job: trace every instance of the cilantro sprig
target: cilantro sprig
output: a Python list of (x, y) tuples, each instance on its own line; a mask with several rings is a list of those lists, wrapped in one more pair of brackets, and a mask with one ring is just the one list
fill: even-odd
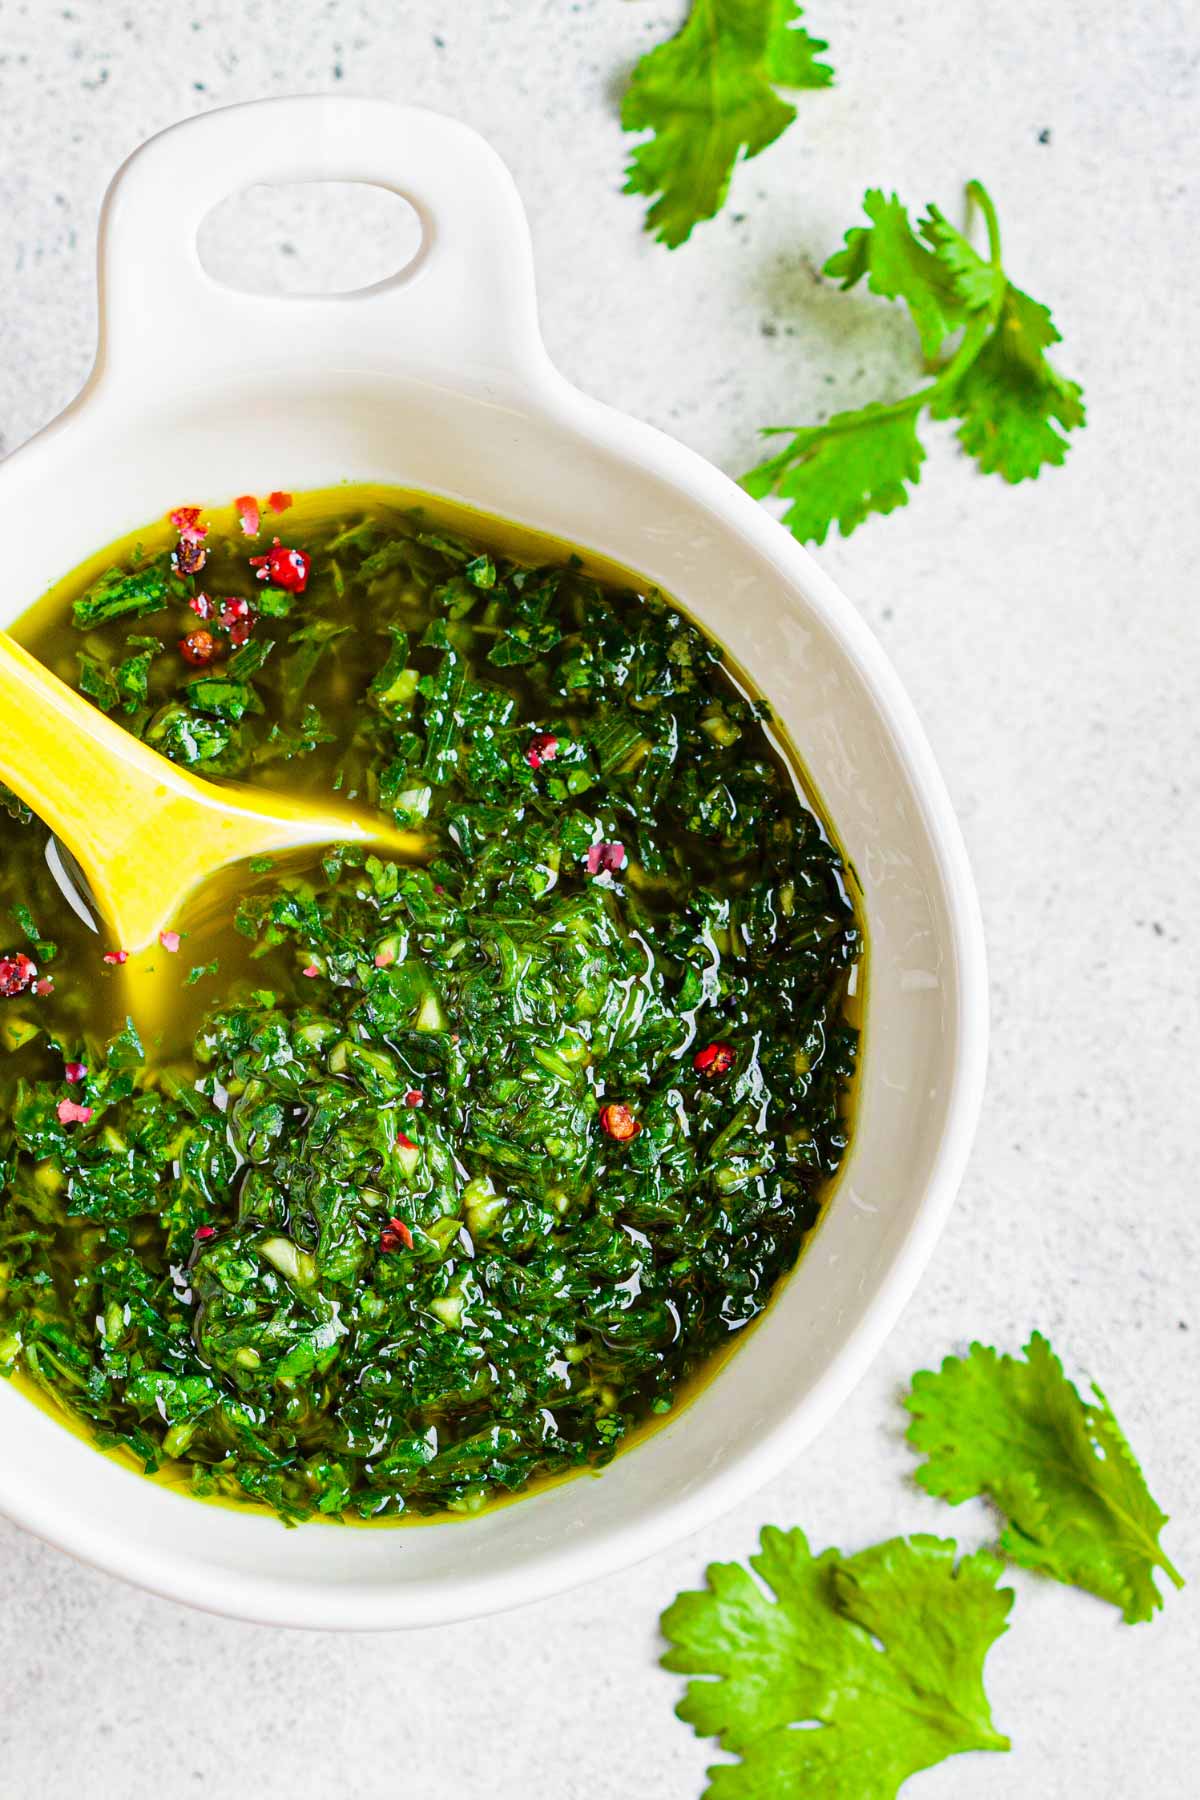
[(842, 412), (817, 427), (770, 427), (764, 435), (791, 434), (787, 446), (745, 475), (744, 486), (759, 499), (774, 493), (790, 502), (783, 521), (800, 540), (823, 543), (833, 523), (846, 537), (873, 513), (886, 514), (907, 503), (927, 455), (917, 431), (922, 415), (958, 421), (957, 439), (985, 473), (997, 473), (1012, 484), (1036, 477), (1044, 465), (1062, 465), (1068, 446), (1066, 434), (1086, 423), (1081, 388), (1051, 365), (1044, 352), (1062, 339), (1047, 309), (1008, 280), (995, 205), (981, 183), (972, 180), (965, 191), (984, 218), (989, 248), (985, 257), (932, 203), (914, 231), (904, 204), (876, 188), (868, 191), (863, 202), (870, 224), (852, 228), (823, 271), (849, 289), (864, 279), (873, 293), (906, 304), (934, 378), (899, 400)]
[(766, 1528), (750, 1565), (762, 1584), (739, 1562), (709, 1566), (706, 1590), (681, 1594), (662, 1616), (662, 1629), (672, 1647), (663, 1658), (665, 1668), (693, 1676), (677, 1714), (700, 1735), (714, 1737), (740, 1761), (711, 1769), (705, 1800), (890, 1800), (909, 1776), (961, 1751), (1009, 1749), (1009, 1740), (994, 1728), (982, 1678), (986, 1653), (1006, 1628), (1013, 1592), (996, 1586), (1003, 1564), (985, 1550), (956, 1560), (955, 1542), (924, 1535), (890, 1540), (847, 1558), (831, 1547), (814, 1558), (802, 1531)]
[(966, 1357), (946, 1357), (939, 1372), (916, 1373), (906, 1404), (914, 1419), (907, 1435), (912, 1446), (929, 1457), (917, 1474), (926, 1491), (953, 1504), (982, 1495), (989, 1496), (1010, 1521), (999, 1542), (1012, 1561), (1086, 1590), (1120, 1607), (1127, 1623), (1148, 1621), (1163, 1603), (1153, 1575), (1159, 1569), (1179, 1588), (1184, 1582), (1158, 1543), (1167, 1516), (1151, 1497), (1140, 1468), (1101, 1390), (1093, 1384), (1091, 1400), (1082, 1398), (1046, 1339), (1034, 1332), (1021, 1361), (975, 1342)]
[(621, 120), (624, 130), (654, 134), (633, 150), (624, 192), (654, 196), (645, 226), (672, 249), (686, 241), (696, 224), (714, 216), (724, 204), (735, 162), (758, 155), (781, 135), (797, 115), (794, 107), (778, 95), (777, 88), (823, 88), (833, 83), (833, 70), (819, 58), (827, 46), (802, 27), (799, 0), (693, 0), (688, 18), (676, 36), (654, 48), (637, 63), (622, 103)]

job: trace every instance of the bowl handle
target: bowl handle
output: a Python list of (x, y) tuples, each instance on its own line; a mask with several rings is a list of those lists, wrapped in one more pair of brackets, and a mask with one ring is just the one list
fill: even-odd
[[(234, 376), (288, 368), (394, 368), (510, 387), (550, 370), (537, 325), (532, 252), (526, 216), (512, 177), (496, 152), (474, 131), (447, 116), (374, 99), (346, 96), (300, 96), (256, 101), (210, 112), (169, 128), (140, 147), (118, 171), (106, 195), (100, 225), (100, 342), (96, 380), (189, 390)], [(407, 267), (373, 286), (350, 294), (297, 297), (262, 296), (229, 289), (205, 273), (195, 241), (201, 220), (225, 196), (254, 182), (364, 181), (398, 193), (414, 207), (422, 227), (421, 247)]]

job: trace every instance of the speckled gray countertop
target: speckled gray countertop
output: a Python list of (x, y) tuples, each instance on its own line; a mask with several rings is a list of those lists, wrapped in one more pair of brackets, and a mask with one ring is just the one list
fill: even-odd
[[(1085, 385), (1093, 419), (1062, 470), (1017, 491), (978, 476), (939, 437), (913, 506), (819, 553), (887, 645), (931, 734), (968, 836), (990, 935), (994, 1028), (990, 1088), (968, 1180), (934, 1262), (872, 1373), (813, 1447), (739, 1511), (640, 1569), (502, 1619), (415, 1635), (361, 1640), (265, 1630), (199, 1616), (126, 1588), (0, 1523), (0, 1800), (164, 1800), (207, 1791), (283, 1799), (407, 1800), (453, 1794), (519, 1800), (697, 1800), (708, 1753), (670, 1714), (678, 1684), (655, 1668), (657, 1611), (711, 1559), (748, 1551), (762, 1522), (802, 1523), (815, 1541), (851, 1548), (918, 1527), (982, 1543), (990, 1527), (981, 1507), (948, 1512), (914, 1490), (897, 1397), (909, 1373), (976, 1335), (1011, 1348), (1037, 1323), (1105, 1385), (1173, 1521), (1168, 1540), (1176, 1561), (1200, 1581), (1200, 1183), (1197, 1178), (1200, 686), (1197, 117), (1200, 33), (1186, 0), (1038, 0), (853, 8), (812, 0), (809, 21), (831, 40), (839, 88), (803, 99), (800, 120), (780, 145), (739, 173), (728, 212), (673, 257), (639, 235), (639, 204), (621, 196), (615, 97), (630, 61), (683, 13), (681, 0), (312, 0), (213, 5), (1, 0), (0, 11), (0, 447), (10, 451), (62, 406), (85, 376), (94, 344), (94, 220), (107, 176), (142, 137), (190, 111), (265, 94), (339, 87), (454, 111), (489, 136), (512, 166), (533, 220), (546, 338), (563, 370), (590, 391), (673, 432), (732, 472), (753, 458), (755, 426), (866, 398), (907, 371), (903, 323), (874, 301), (836, 296), (813, 279), (873, 181), (952, 210), (967, 176), (988, 180), (1005, 221), (1009, 268), (1053, 307), (1067, 339), (1062, 364)], [(1132, 1631), (1087, 1597), (1018, 1576), (1018, 1624), (991, 1654), (988, 1685), (1014, 1754), (953, 1759), (904, 1789), (915, 1800), (1133, 1800), (1194, 1795), (1200, 1763), (1200, 1617), (1192, 1589)], [(339, 221), (309, 209), (286, 234), (270, 214), (234, 217), (213, 256), (253, 258), (265, 280), (318, 264)]]

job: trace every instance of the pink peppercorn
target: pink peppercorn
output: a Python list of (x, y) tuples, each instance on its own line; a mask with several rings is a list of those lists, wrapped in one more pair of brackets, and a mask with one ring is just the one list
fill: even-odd
[(616, 872), (623, 868), (626, 858), (624, 846), (619, 842), (602, 842), (591, 846), (587, 854), (586, 864), (588, 874), (594, 876), (604, 872)]
[(259, 580), (268, 582), (288, 592), (303, 593), (307, 585), (311, 561), (307, 553), (301, 550), (284, 546), (277, 538), (270, 550), (263, 556), (250, 559), (252, 567), (257, 568)]
[(0, 997), (12, 997), (29, 989), (37, 979), (37, 965), (21, 951), (11, 955), (0, 958)]
[(539, 770), (544, 763), (554, 760), (557, 755), (559, 746), (557, 738), (551, 733), (539, 732), (532, 737), (525, 753), (525, 758), (530, 767), (535, 771)]

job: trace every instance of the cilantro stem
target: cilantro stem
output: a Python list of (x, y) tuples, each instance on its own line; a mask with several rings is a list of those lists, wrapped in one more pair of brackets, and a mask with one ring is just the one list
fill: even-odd
[[(892, 403), (872, 407), (869, 412), (872, 423), (921, 411), (938, 393), (952, 386), (973, 362), (995, 323), (999, 308), (998, 299), (971, 321), (954, 356), (935, 380), (926, 386)], [(835, 416), (818, 427), (822, 435), (835, 436), (842, 432), (860, 428), (863, 422), (863, 412), (855, 411)], [(760, 435), (766, 436), (795, 433), (801, 429), (794, 426), (765, 427)]]
[[(998, 320), (1005, 296), (1005, 286), (998, 283), (995, 294), (987, 307), (972, 318), (954, 355), (934, 381), (897, 401), (869, 409), (872, 422), (914, 414), (928, 406), (938, 394), (952, 387), (973, 362)], [(985, 221), (991, 265), (1002, 275), (1003, 269), (999, 223), (991, 196), (981, 182), (973, 179), (966, 186), (967, 201), (977, 204)], [(862, 427), (863, 414), (857, 411), (833, 417), (818, 428), (823, 435), (832, 436)], [(798, 432), (795, 426), (765, 427), (761, 435), (766, 436)]]
[(993, 201), (985, 186), (975, 178), (966, 185), (967, 201), (977, 204), (984, 217), (988, 239), (990, 259), (993, 267), (999, 271), (1003, 269), (999, 224)]

